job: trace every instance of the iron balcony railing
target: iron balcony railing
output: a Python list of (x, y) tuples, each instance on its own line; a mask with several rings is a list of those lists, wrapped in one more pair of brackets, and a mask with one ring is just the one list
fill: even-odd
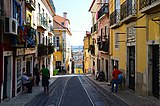
[(48, 26), (48, 31), (51, 32), (53, 32), (53, 26), (51, 25)]
[(98, 31), (98, 23), (94, 24), (91, 28), (91, 33), (93, 33), (97, 31)]
[(0, 16), (3, 16), (4, 12), (4, 0), (0, 0)]
[(100, 9), (98, 12), (98, 19), (105, 14), (109, 13), (108, 4), (109, 3), (105, 3)]
[(43, 44), (38, 44), (38, 55), (39, 57), (47, 55), (47, 46)]
[(105, 52), (109, 52), (109, 40), (107, 39), (104, 41), (102, 41), (98, 43), (98, 50), (101, 51)]
[(92, 52), (91, 53), (91, 55), (95, 55), (95, 45), (90, 45), (88, 49), (88, 51)]
[(118, 9), (116, 10), (110, 14), (110, 22), (111, 26), (118, 23), (120, 20), (120, 9)]
[(49, 45), (48, 43), (48, 54), (53, 54), (54, 50), (54, 46), (51, 42)]
[(44, 14), (38, 13), (38, 15), (37, 20), (38, 18), (37, 23), (38, 21), (37, 26), (41, 26), (47, 28), (48, 27), (48, 23), (46, 17), (45, 19)]
[(135, 15), (137, 13), (137, 9), (136, 0), (126, 0), (121, 6), (121, 10), (120, 15), (121, 13), (121, 18), (120, 16), (121, 20), (122, 20), (127, 17), (131, 15)]
[(139, 8), (140, 10), (148, 6), (153, 4), (155, 2), (159, 0), (139, 0)]

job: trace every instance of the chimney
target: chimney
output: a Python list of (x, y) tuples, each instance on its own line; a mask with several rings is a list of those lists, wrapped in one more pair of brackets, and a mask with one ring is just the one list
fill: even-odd
[(63, 18), (67, 19), (67, 12), (63, 12)]
[(64, 22), (64, 26), (68, 28), (68, 23), (67, 16), (67, 12), (63, 12), (63, 18), (65, 19)]

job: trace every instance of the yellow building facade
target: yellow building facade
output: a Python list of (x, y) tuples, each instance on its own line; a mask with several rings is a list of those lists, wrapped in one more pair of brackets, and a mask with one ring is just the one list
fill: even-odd
[(110, 35), (111, 33), (110, 40), (110, 46), (111, 66), (111, 70), (114, 65), (117, 65), (119, 69), (123, 72), (124, 80), (126, 82), (123, 82), (124, 88), (129, 88), (134, 91), (138, 94), (144, 96), (148, 95), (152, 95), (156, 97), (159, 97), (159, 86), (160, 80), (159, 65), (160, 51), (159, 47), (160, 41), (159, 42), (160, 36), (160, 14), (158, 6), (160, 5), (160, 1), (156, 0), (155, 1), (139, 0), (111, 0), (110, 3), (110, 9), (109, 7), (110, 13)]
[(58, 51), (57, 49), (54, 53), (53, 59), (54, 57), (53, 61), (54, 59), (53, 63), (54, 69), (58, 69), (61, 68), (63, 61), (62, 63), (63, 59), (62, 48), (62, 30), (58, 30), (54, 29), (54, 33), (57, 38), (58, 36), (59, 42), (59, 46)]
[(84, 73), (93, 73), (93, 70), (91, 70), (91, 58), (90, 60), (91, 56), (90, 58), (89, 48), (91, 36), (90, 33), (86, 33), (86, 36), (84, 38)]

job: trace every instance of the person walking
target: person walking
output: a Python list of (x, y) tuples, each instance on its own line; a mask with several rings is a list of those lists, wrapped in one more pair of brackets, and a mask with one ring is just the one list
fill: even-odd
[(40, 73), (38, 68), (38, 64), (36, 64), (36, 66), (34, 68), (34, 73), (36, 77), (36, 85), (39, 86), (40, 77)]
[(44, 92), (45, 94), (49, 94), (49, 85), (50, 73), (48, 68), (45, 68), (45, 65), (43, 63), (41, 71), (42, 79), (42, 85), (44, 88)]
[(115, 93), (116, 92), (118, 91), (118, 82), (119, 84), (118, 75), (123, 73), (121, 71), (117, 69), (117, 66), (114, 66), (114, 69), (112, 73), (113, 78), (112, 79), (112, 84), (111, 88), (112, 86), (111, 91), (114, 92), (114, 85), (116, 85)]

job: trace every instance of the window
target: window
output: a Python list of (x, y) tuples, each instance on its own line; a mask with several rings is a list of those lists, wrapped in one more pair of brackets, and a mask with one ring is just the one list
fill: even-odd
[(0, 16), (2, 16), (4, 11), (4, 1), (2, 0), (0, 0)]
[(40, 14), (40, 4), (38, 2), (38, 11)]
[(48, 39), (46, 35), (46, 44), (47, 46), (48, 44), (48, 40), (47, 39)]
[(61, 25), (64, 25), (64, 22), (61, 22)]
[(13, 4), (13, 9), (14, 7), (13, 12), (13, 18), (17, 19), (17, 20), (19, 23), (19, 25), (22, 25), (22, 16), (21, 9), (22, 11), (21, 7), (20, 3), (19, 3), (16, 1), (14, 1)]
[(45, 41), (45, 39), (44, 34), (42, 34), (43, 40), (43, 45)]
[(119, 48), (119, 35), (117, 34), (115, 34), (115, 48)]
[(120, 0), (115, 0), (115, 8), (116, 10), (120, 10)]
[(53, 43), (55, 47), (59, 47), (59, 37), (58, 36), (54, 36), (53, 39)]
[(134, 27), (135, 26), (131, 26), (127, 28), (127, 39), (135, 39), (136, 31)]
[(105, 36), (108, 40), (109, 31), (109, 27), (107, 26), (105, 26)]
[(117, 67), (118, 70), (119, 68), (119, 64), (118, 60), (115, 60), (115, 64)]
[(41, 41), (41, 34), (42, 33), (38, 32), (38, 42), (40, 45)]

